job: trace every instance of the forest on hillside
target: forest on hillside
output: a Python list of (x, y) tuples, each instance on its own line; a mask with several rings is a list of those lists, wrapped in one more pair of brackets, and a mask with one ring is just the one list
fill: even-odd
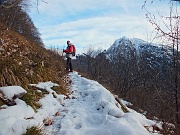
[[(153, 54), (155, 50), (150, 51), (152, 52), (144, 51), (140, 52), (140, 54), (137, 53), (137, 50), (133, 49), (128, 49), (124, 50), (122, 43), (116, 52), (116, 50), (112, 51), (109, 58), (108, 52), (103, 52), (98, 55), (94, 57), (92, 54), (96, 54), (92, 51), (94, 50), (89, 50), (86, 55), (80, 55), (77, 59), (73, 61), (75, 66), (76, 70), (81, 73), (87, 77), (97, 81), (102, 84), (109, 89), (113, 93), (126, 100), (131, 102), (133, 104), (132, 108), (144, 114), (151, 119), (156, 119), (156, 117), (161, 120), (165, 122), (173, 123), (178, 127), (179, 118), (180, 116), (178, 111), (180, 108), (179, 96), (180, 98), (179, 91), (180, 85), (179, 78), (175, 77), (180, 75), (180, 63), (176, 61), (176, 66), (174, 70), (174, 65), (173, 56), (168, 54), (166, 48), (160, 48), (159, 56)], [(180, 58), (178, 55), (178, 59)]]

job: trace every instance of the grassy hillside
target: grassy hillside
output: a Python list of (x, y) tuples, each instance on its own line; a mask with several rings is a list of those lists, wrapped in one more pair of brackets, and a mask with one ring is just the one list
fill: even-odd
[[(27, 41), (25, 37), (21, 36), (17, 33), (9, 29), (1, 23), (0, 24), (0, 86), (8, 86), (17, 85), (21, 86), (30, 92), (28, 92), (29, 96), (35, 95), (36, 93), (32, 91), (29, 85), (27, 84), (49, 81), (51, 81), (55, 83), (61, 84), (61, 87), (55, 89), (61, 91), (61, 93), (65, 93), (65, 84), (63, 80), (63, 78), (65, 74), (65, 67), (63, 58), (55, 52), (50, 50), (47, 50), (41, 46), (39, 46), (33, 43)], [(31, 99), (32, 101), (35, 99)]]

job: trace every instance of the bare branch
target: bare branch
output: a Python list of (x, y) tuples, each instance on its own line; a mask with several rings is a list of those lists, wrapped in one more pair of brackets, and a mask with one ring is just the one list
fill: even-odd
[(15, 2), (9, 5), (7, 5), (3, 3), (2, 6), (4, 8), (10, 8), (18, 4), (21, 0), (16, 0)]

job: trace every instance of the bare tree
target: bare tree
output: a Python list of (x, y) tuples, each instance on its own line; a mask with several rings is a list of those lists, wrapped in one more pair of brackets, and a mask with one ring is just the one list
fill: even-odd
[(37, 44), (41, 46), (43, 46), (43, 44), (41, 38), (40, 39), (40, 34), (37, 29), (34, 25), (29, 15), (27, 14), (25, 9), (28, 9), (28, 5), (29, 5), (28, 1), (22, 0), (17, 2), (19, 3), (15, 5), (10, 8), (0, 8), (0, 13), (1, 11), (0, 18), (0, 22), (1, 22), (9, 28), (13, 30), (26, 37), (27, 39), (28, 40)]
[[(157, 16), (150, 14), (152, 13), (147, 12), (146, 16), (149, 22), (154, 26), (156, 31), (157, 31), (157, 37), (167, 41), (166, 43), (170, 46), (172, 47), (172, 71), (171, 75), (174, 77), (171, 77), (172, 81), (172, 85), (173, 91), (169, 96), (173, 96), (172, 101), (174, 101), (174, 105), (173, 108), (175, 108), (174, 114), (175, 116), (175, 123), (177, 128), (179, 127), (180, 123), (180, 83), (179, 79), (180, 73), (180, 61), (179, 63), (180, 57), (179, 53), (180, 35), (180, 21), (179, 10), (177, 6), (174, 2), (171, 1), (170, 4), (170, 11), (168, 16), (163, 16), (159, 14), (159, 16), (161, 21), (160, 25), (159, 22), (158, 24), (156, 18)], [(176, 1), (180, 1), (178, 0), (173, 0)], [(165, 104), (167, 104), (166, 102)]]
[(9, 0), (11, 1), (5, 0), (0, 0), (0, 5), (4, 8), (10, 8), (16, 5), (21, 1), (23, 0)]
[[(24, 0), (0, 0), (0, 9), (1, 7), (4, 8), (8, 9), (13, 7), (17, 5), (23, 1)], [(40, 1), (41, 1), (45, 3), (48, 3), (46, 1), (42, 0), (36, 0), (36, 3), (33, 2), (37, 7), (38, 10), (39, 2)], [(31, 1), (32, 3), (32, 0), (29, 0), (25, 2), (30, 2)]]

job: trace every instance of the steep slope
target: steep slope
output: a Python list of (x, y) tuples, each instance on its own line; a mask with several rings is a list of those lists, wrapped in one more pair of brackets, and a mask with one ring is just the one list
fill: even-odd
[[(7, 27), (0, 23), (0, 87), (5, 86), (11, 86), (15, 85), (20, 86), (27, 90), (27, 93), (22, 97), (22, 101), (23, 100), (35, 110), (41, 107), (37, 102), (37, 101), (48, 93), (46, 90), (43, 90), (42, 93), (38, 93), (37, 88), (28, 85), (34, 83), (51, 81), (60, 85), (61, 86), (54, 87), (57, 93), (65, 93), (67, 92), (66, 88), (66, 84), (64, 80), (65, 70), (65, 63), (62, 57), (55, 51), (47, 50), (41, 46), (35, 44), (26, 40), (26, 38), (11, 30), (7, 28)], [(16, 103), (12, 100), (9, 100), (2, 96), (2, 94), (0, 91), (0, 106), (4, 104), (9, 105), (13, 105)]]
[(14, 32), (10, 30), (2, 24), (0, 24), (0, 84), (1, 86), (12, 85), (25, 85), (31, 83), (36, 83), (40, 81), (46, 81), (50, 80), (53, 81), (58, 82), (60, 79), (64, 74), (64, 62), (62, 58), (54, 52), (52, 51), (47, 50), (41, 46), (39, 46), (33, 43), (28, 42), (25, 38)]

